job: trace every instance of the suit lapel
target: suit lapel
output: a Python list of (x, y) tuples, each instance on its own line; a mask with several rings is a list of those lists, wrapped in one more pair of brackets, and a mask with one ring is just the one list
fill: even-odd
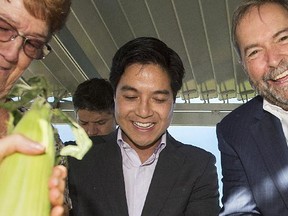
[(113, 136), (108, 136), (104, 138), (106, 142), (107, 148), (106, 147), (103, 156), (102, 154), (103, 160), (103, 186), (106, 192), (107, 200), (110, 204), (113, 213), (112, 216), (128, 216), (128, 209), (126, 199), (124, 179), (123, 175), (122, 166), (122, 161), (121, 152), (118, 146), (117, 141), (117, 129), (113, 134)]
[(251, 131), (257, 144), (259, 150), (265, 164), (268, 169), (270, 174), (284, 201), (287, 207), (288, 205), (288, 148), (285, 139), (281, 124), (278, 118), (269, 113), (265, 113), (263, 118), (256, 124), (251, 127)]
[(154, 216), (158, 215), (164, 204), (174, 185), (178, 175), (178, 172), (180, 172), (181, 165), (184, 161), (184, 159), (177, 155), (177, 149), (174, 142), (176, 142), (168, 133), (167, 138), (167, 144), (164, 150), (160, 154), (148, 192), (145, 203), (142, 213), (142, 216)]

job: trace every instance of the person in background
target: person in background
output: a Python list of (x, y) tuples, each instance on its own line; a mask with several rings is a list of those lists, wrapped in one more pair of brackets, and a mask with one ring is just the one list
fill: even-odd
[[(64, 24), (69, 13), (71, 4), (70, 0), (45, 0), (41, 1), (35, 0), (0, 0), (0, 90), (0, 101), (5, 103), (7, 95), (13, 86), (28, 67), (33, 59), (43, 59), (50, 53), (51, 49), (47, 42), (52, 38), (52, 34), (61, 29)], [(43, 146), (28, 139), (18, 134), (6, 136), (6, 124), (0, 124), (0, 161), (12, 154), (16, 152), (35, 155), (44, 153), (45, 150)], [(66, 167), (61, 166), (56, 166), (53, 170), (49, 183), (46, 184), (50, 189), (50, 200), (53, 207), (51, 211), (51, 216), (58, 216), (62, 215), (64, 211), (63, 204), (63, 192), (65, 185), (65, 180), (67, 173)], [(6, 110), (0, 108), (0, 122), (5, 123), (8, 119), (8, 114)]]
[(234, 13), (232, 27), (232, 39), (240, 58), (241, 63), (258, 95), (226, 116), (217, 126), (217, 133), (221, 155), (223, 182), (223, 207), (220, 215), (252, 215), (275, 216), (288, 216), (288, 149), (287, 145), (288, 135), (288, 0), (247, 0), (242, 2)]
[(87, 80), (80, 84), (78, 86), (73, 96), (73, 103), (77, 121), (79, 125), (83, 127), (86, 132), (89, 136), (106, 135), (115, 130), (116, 126), (114, 115), (114, 103), (113, 90), (111, 85), (108, 80), (103, 79), (93, 78), (94, 79)]
[(68, 173), (69, 190), (73, 208), (73, 215), (98, 216), (176, 216), (183, 215), (206, 216), (219, 215), (219, 199), (217, 176), (215, 164), (215, 158), (212, 154), (191, 145), (186, 145), (174, 139), (167, 130), (171, 122), (177, 93), (181, 89), (184, 72), (183, 64), (177, 53), (160, 40), (149, 37), (140, 37), (128, 42), (117, 51), (113, 59), (109, 81), (114, 89), (115, 112), (115, 118), (119, 127), (108, 135), (92, 137), (93, 143), (92, 147), (81, 161), (68, 157), (69, 166)]

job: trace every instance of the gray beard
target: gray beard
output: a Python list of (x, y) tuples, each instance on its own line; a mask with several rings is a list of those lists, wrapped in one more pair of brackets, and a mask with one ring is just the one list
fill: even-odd
[[(254, 83), (251, 79), (250, 81), (251, 85), (255, 88), (256, 92), (264, 98), (269, 102), (287, 111), (288, 109), (288, 86), (287, 86), (283, 88), (279, 91), (278, 89), (275, 89), (272, 87), (266, 82), (262, 80), (259, 82)], [(285, 93), (286, 91), (286, 95)]]

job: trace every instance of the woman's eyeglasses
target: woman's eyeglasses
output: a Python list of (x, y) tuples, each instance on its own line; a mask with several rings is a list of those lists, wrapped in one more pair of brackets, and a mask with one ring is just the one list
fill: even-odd
[(51, 51), (52, 50), (50, 46), (46, 43), (40, 40), (35, 39), (20, 35), (18, 31), (6, 21), (1, 18), (0, 19), (0, 42), (7, 42), (12, 41), (18, 37), (19, 36), (23, 38), (23, 49), (25, 54), (31, 58), (36, 59), (44, 59)]

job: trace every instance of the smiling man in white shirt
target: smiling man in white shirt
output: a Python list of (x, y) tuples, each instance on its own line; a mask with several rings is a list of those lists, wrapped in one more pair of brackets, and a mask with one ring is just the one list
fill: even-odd
[(287, 176), (288, 164), (287, 130), (288, 112), (288, 0), (245, 0), (238, 8), (233, 15), (232, 39), (239, 56), (241, 64), (246, 71), (252, 85), (259, 95), (226, 116), (217, 127), (217, 132), (222, 163), (223, 183), (223, 207), (220, 215), (243, 215), (284, 216), (288, 215), (288, 180)]
[(166, 216), (195, 215), (199, 216), (218, 215), (219, 211), (218, 198), (219, 197), (215, 158), (212, 154), (191, 145), (186, 145), (174, 139), (167, 131), (172, 119), (176, 96), (181, 87), (184, 74), (183, 64), (177, 53), (160, 40), (149, 37), (140, 37), (126, 43), (117, 51), (113, 59), (109, 81), (114, 89), (115, 111), (115, 117), (119, 128), (107, 136), (93, 138), (94, 145), (81, 162), (69, 158), (69, 186), (74, 216), (86, 215), (111, 216)]

